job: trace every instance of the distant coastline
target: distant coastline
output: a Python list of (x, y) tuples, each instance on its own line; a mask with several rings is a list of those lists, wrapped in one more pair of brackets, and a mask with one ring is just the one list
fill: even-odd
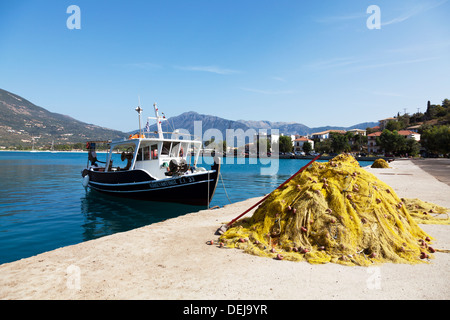
[[(87, 151), (79, 150), (63, 151), (37, 150), (31, 151), (33, 150), (0, 150), (0, 152), (16, 152), (39, 153), (87, 153)], [(367, 156), (365, 157), (356, 157), (356, 160), (361, 161), (375, 161), (376, 159), (393, 160), (395, 157), (375, 156)], [(289, 159), (306, 160), (310, 160), (314, 158), (314, 156), (310, 156), (306, 155), (304, 156), (296, 155), (292, 156), (286, 155), (279, 155), (278, 158), (281, 159)], [(325, 155), (320, 158), (320, 160), (329, 160), (334, 158), (336, 156)], [(109, 151), (97, 151), (98, 154), (107, 154)], [(227, 155), (226, 157), (242, 158), (237, 156)], [(249, 159), (249, 156), (244, 157)], [(250, 157), (253, 158), (255, 157)]]

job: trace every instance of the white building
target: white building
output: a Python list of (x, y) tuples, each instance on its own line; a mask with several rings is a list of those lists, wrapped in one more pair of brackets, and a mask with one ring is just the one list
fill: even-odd
[(344, 134), (347, 132), (344, 130), (326, 130), (326, 131), (315, 133), (314, 132), (311, 136), (312, 139), (317, 139), (320, 141), (322, 141), (326, 139), (330, 138), (330, 133), (332, 132), (341, 133), (339, 134)]
[(313, 151), (314, 149), (314, 141), (310, 139), (303, 137), (294, 140), (294, 152), (301, 152), (303, 151), (303, 147), (304, 143), (309, 142), (311, 145)]

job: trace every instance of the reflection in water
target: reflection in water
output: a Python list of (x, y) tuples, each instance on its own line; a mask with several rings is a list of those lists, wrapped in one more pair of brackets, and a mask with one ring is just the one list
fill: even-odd
[(85, 241), (120, 232), (126, 231), (186, 214), (204, 209), (204, 206), (193, 206), (171, 203), (144, 201), (113, 197), (107, 194), (100, 193), (94, 190), (89, 190), (81, 199), (81, 212), (83, 213), (85, 222), (82, 226), (83, 230), (83, 240)]

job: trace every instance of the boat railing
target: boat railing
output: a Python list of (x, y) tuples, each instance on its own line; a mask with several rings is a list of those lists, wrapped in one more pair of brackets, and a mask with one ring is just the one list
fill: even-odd
[[(186, 133), (178, 132), (174, 131), (176, 132), (162, 132), (162, 134), (172, 135), (173, 136), (184, 136), (192, 138), (193, 141), (201, 141), (201, 137), (199, 136), (194, 135)], [(144, 132), (144, 136), (147, 138), (153, 138), (153, 137), (149, 135), (158, 135), (158, 133), (157, 131), (154, 131), (150, 132)]]

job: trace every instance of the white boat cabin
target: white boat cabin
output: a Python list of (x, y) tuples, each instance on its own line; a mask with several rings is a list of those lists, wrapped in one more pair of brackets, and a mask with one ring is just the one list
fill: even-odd
[[(201, 142), (193, 140), (142, 138), (142, 134), (141, 137), (131, 139), (123, 141), (110, 142), (110, 150), (108, 154), (106, 163), (110, 163), (110, 165), (105, 167), (105, 171), (119, 171), (139, 169), (145, 170), (152, 176), (157, 179), (163, 179), (168, 178), (168, 173), (171, 165), (171, 161), (176, 164), (180, 165), (184, 164), (190, 166), (195, 167), (201, 150)], [(112, 159), (117, 152), (121, 154), (121, 163), (112, 163), (110, 161), (117, 162), (117, 159)]]

